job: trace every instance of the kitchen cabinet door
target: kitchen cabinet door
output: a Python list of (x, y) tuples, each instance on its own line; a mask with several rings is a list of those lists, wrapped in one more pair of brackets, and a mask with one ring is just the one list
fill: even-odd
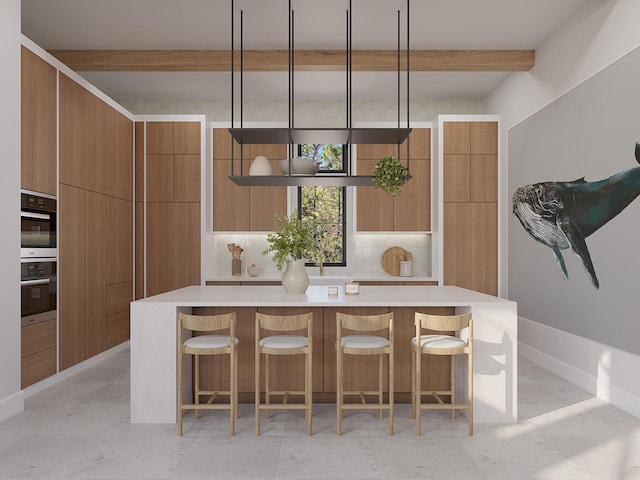
[(426, 159), (413, 159), (410, 164), (412, 179), (403, 186), (400, 195), (393, 199), (393, 217), (394, 221), (393, 228), (394, 231), (430, 231), (430, 225), (431, 199), (430, 191), (431, 179), (430, 164), (430, 160)]
[[(393, 231), (394, 227), (394, 200), (392, 196), (377, 188), (366, 186), (368, 187), (357, 187), (357, 217), (356, 219), (358, 231)], [(372, 175), (375, 165), (379, 159), (367, 159), (358, 157), (358, 175)]]
[[(402, 186), (401, 194), (395, 198), (375, 187), (357, 187), (357, 231), (429, 231), (431, 227), (431, 153), (431, 128), (417, 128), (412, 130), (409, 140), (404, 142), (400, 148), (400, 160), (406, 163), (407, 142), (411, 151), (410, 170), (412, 179)], [(392, 155), (398, 158), (398, 149), (396, 145), (357, 145), (357, 175), (372, 175), (376, 164), (383, 156)]]
[(87, 124), (85, 116), (86, 112), (85, 106), (89, 93), (82, 87), (65, 75), (60, 72), (59, 77), (59, 150), (59, 181), (64, 184), (84, 188), (86, 184), (86, 170), (85, 166), (86, 156)]
[(183, 155), (200, 155), (201, 149), (201, 126), (200, 122), (173, 122), (173, 133), (174, 137), (173, 144), (173, 153)]
[(21, 330), (21, 388), (24, 388), (35, 383), (56, 374), (56, 319), (20, 328)]
[(108, 140), (106, 148), (106, 158), (105, 193), (114, 197), (130, 201), (133, 197), (132, 185), (133, 177), (133, 122), (116, 110), (110, 106), (106, 106), (106, 136)]
[(445, 285), (455, 285), (493, 295), (497, 295), (498, 285), (497, 220), (498, 178), (497, 134), (498, 128), (497, 122), (444, 122), (443, 138), (445, 142), (444, 149), (443, 195), (444, 199), (443, 234), (443, 279)]
[[(231, 137), (227, 129), (214, 129), (213, 134), (214, 149), (213, 170), (213, 231), (271, 231), (278, 227), (274, 215), (284, 216), (287, 212), (287, 187), (254, 187), (238, 186), (227, 177), (231, 174)], [(263, 155), (270, 159), (275, 175), (280, 175), (279, 161), (287, 157), (287, 145), (245, 145), (243, 149), (244, 161), (239, 162), (241, 146), (237, 142), (234, 146), (234, 175), (248, 174), (252, 160), (258, 155)]]
[(25, 189), (56, 195), (57, 191), (57, 165), (56, 161), (57, 139), (57, 73), (55, 68), (27, 49), (22, 46), (21, 57), (21, 152), (22, 157), (21, 170), (21, 186)]
[(147, 155), (174, 154), (174, 122), (146, 122), (146, 149)]
[(85, 220), (86, 216), (85, 197), (85, 190), (76, 187), (60, 184), (59, 189), (58, 216), (60, 231), (58, 253), (58, 285), (59, 307), (58, 317), (59, 327), (59, 370), (64, 370), (84, 360), (85, 356), (85, 311), (86, 237)]
[(107, 259), (106, 264), (106, 285), (109, 285), (132, 281), (133, 247), (133, 207), (132, 202), (114, 197), (106, 197), (106, 214), (105, 218), (106, 226), (106, 233), (105, 231)]
[(84, 299), (85, 303), (84, 310), (85, 336), (84, 340), (85, 346), (85, 358), (89, 358), (106, 350), (106, 274), (107, 248), (111, 249), (111, 245), (107, 246), (106, 211), (106, 196), (98, 193), (87, 191), (85, 195), (85, 218), (84, 222), (85, 232), (84, 236), (86, 241), (85, 252), (85, 270), (84, 274), (85, 290)]

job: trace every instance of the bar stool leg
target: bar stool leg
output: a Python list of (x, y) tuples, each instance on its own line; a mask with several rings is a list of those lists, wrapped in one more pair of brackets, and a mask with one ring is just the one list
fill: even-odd
[[(270, 355), (265, 354), (265, 403), (268, 407), (270, 404), (270, 374), (269, 376), (270, 370)], [(270, 417), (270, 410), (267, 408), (265, 411), (265, 416), (268, 420)]]
[(394, 431), (394, 390), (395, 392), (394, 383), (394, 360), (393, 349), (391, 349), (388, 355), (389, 357), (389, 416), (390, 428), (389, 435), (393, 437)]
[(336, 400), (337, 412), (336, 416), (337, 420), (337, 424), (336, 427), (338, 436), (341, 436), (342, 407), (343, 397), (342, 390), (343, 392), (343, 374), (342, 353), (339, 346), (337, 352), (337, 395)]
[[(456, 379), (455, 370), (455, 356), (451, 354), (451, 383), (450, 387), (451, 391), (451, 403), (454, 404), (456, 403), (455, 383)], [(451, 419), (455, 419), (456, 409), (451, 409)]]
[[(194, 402), (197, 406), (199, 403), (199, 393), (200, 389), (199, 384), (200, 377), (199, 372), (199, 355), (194, 355), (195, 368), (194, 393)], [(197, 420), (200, 416), (200, 412), (198, 408), (196, 408), (194, 414)]]
[(412, 385), (411, 390), (412, 416), (415, 420), (416, 413), (415, 394), (416, 388), (415, 369), (416, 354), (412, 344), (411, 349), (411, 377)]
[(422, 387), (421, 372), (422, 356), (421, 349), (416, 348), (415, 355), (415, 390), (414, 395), (416, 418), (416, 435), (419, 436), (421, 435), (421, 401), (422, 393), (421, 395)]
[[(381, 406), (383, 402), (383, 355), (379, 353), (378, 358), (379, 362), (378, 383), (378, 401)], [(383, 411), (382, 406), (379, 410), (379, 419), (383, 419)]]
[(229, 391), (230, 399), (229, 397), (230, 407), (230, 434), (233, 436), (235, 432), (235, 421), (236, 417), (235, 404), (235, 374), (236, 366), (234, 360), (235, 354), (234, 356), (230, 351), (229, 355), (230, 365), (229, 387)]
[(255, 422), (256, 436), (260, 436), (260, 372), (260, 354), (256, 352), (255, 359)]

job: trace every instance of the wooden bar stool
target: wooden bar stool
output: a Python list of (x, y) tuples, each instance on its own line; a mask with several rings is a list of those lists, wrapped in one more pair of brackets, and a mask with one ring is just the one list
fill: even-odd
[[(194, 409), (195, 418), (199, 418), (199, 410), (212, 409), (230, 409), (230, 434), (234, 435), (238, 408), (237, 403), (237, 385), (238, 345), (239, 341), (236, 337), (236, 316), (234, 312), (222, 315), (199, 316), (180, 313), (178, 317), (177, 344), (177, 383), (178, 399), (177, 403), (178, 435), (182, 435), (183, 410)], [(229, 377), (229, 390), (207, 391), (200, 389), (199, 357), (203, 355), (219, 355), (228, 353), (230, 358)], [(184, 404), (182, 396), (183, 370), (183, 358), (185, 354), (193, 355), (194, 361), (193, 404)], [(219, 335), (207, 334), (185, 337), (185, 333), (215, 332), (215, 331), (227, 330), (229, 334)], [(229, 395), (229, 402), (225, 404), (213, 404), (218, 395)], [(209, 396), (207, 403), (200, 403), (200, 396)]]
[[(286, 316), (272, 315), (256, 313), (255, 338), (255, 401), (256, 435), (260, 435), (260, 410), (266, 410), (266, 415), (269, 419), (269, 412), (272, 407), (271, 396), (276, 395), (283, 395), (283, 403), (277, 405), (277, 409), (304, 409), (308, 425), (308, 435), (312, 435), (312, 347), (313, 313)], [(275, 391), (270, 389), (270, 355), (297, 355), (304, 354), (305, 358), (304, 382), (305, 386), (303, 391)], [(261, 355), (265, 355), (265, 404), (260, 403), (260, 365)], [(304, 395), (304, 403), (289, 404), (288, 399), (289, 395)], [(275, 335), (261, 336), (261, 330), (280, 332)], [(306, 336), (290, 334), (300, 330), (306, 330)]]
[[(351, 315), (338, 312), (336, 313), (337, 335), (336, 343), (337, 355), (337, 435), (340, 436), (342, 432), (342, 425), (343, 411), (347, 409), (379, 409), (379, 418), (382, 418), (382, 409), (389, 409), (389, 435), (393, 435), (394, 391), (393, 312), (381, 315), (361, 316)], [(371, 391), (352, 391), (344, 390), (344, 355), (378, 355), (378, 389)], [(383, 355), (388, 355), (388, 404), (383, 402)], [(388, 337), (365, 334), (349, 335), (343, 336), (343, 329), (363, 332), (388, 331)], [(344, 395), (359, 395), (361, 403), (344, 404)], [(365, 395), (378, 395), (378, 404), (366, 404)]]
[[(468, 410), (468, 428), (469, 436), (473, 435), (473, 323), (471, 314), (445, 316), (426, 314), (415, 312), (415, 319), (416, 336), (411, 340), (413, 377), (412, 382), (412, 412), (416, 419), (416, 435), (421, 435), (421, 410), (426, 409), (451, 409), (451, 419), (455, 418), (455, 412), (459, 409)], [(421, 365), (421, 354), (434, 355), (451, 355), (451, 377), (449, 390), (422, 390)], [(455, 356), (467, 354), (468, 368), (468, 394), (466, 403), (457, 403), (455, 389)], [(467, 339), (444, 333), (467, 329)], [(422, 404), (422, 395), (432, 395), (437, 402)], [(422, 334), (423, 329), (439, 332), (444, 334)], [(441, 395), (450, 395), (450, 402), (445, 402)], [(420, 346), (416, 341), (420, 337)]]

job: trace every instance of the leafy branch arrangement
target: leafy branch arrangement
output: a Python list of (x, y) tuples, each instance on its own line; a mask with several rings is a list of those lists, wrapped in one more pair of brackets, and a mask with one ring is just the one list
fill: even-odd
[(278, 224), (278, 229), (267, 235), (267, 239), (268, 247), (261, 253), (264, 255), (274, 252), (273, 259), (279, 271), (283, 271), (287, 260), (295, 260), (303, 258), (313, 254), (315, 247), (312, 226), (302, 223), (296, 210), (291, 215), (282, 217), (276, 214), (275, 217)]
[(373, 175), (373, 182), (376, 188), (382, 189), (385, 193), (389, 193), (394, 197), (398, 196), (401, 190), (401, 186), (405, 184), (410, 179), (408, 168), (403, 165), (399, 160), (392, 156), (386, 156), (375, 164)]

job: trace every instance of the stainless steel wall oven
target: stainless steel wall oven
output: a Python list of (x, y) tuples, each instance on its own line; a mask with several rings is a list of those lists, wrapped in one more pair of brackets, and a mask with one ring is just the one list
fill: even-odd
[(57, 254), (56, 215), (56, 198), (52, 196), (23, 190), (21, 193), (21, 258), (55, 258)]
[(37, 259), (23, 258), (21, 264), (21, 326), (27, 326), (33, 324), (55, 319), (57, 311), (57, 264), (56, 259)]

